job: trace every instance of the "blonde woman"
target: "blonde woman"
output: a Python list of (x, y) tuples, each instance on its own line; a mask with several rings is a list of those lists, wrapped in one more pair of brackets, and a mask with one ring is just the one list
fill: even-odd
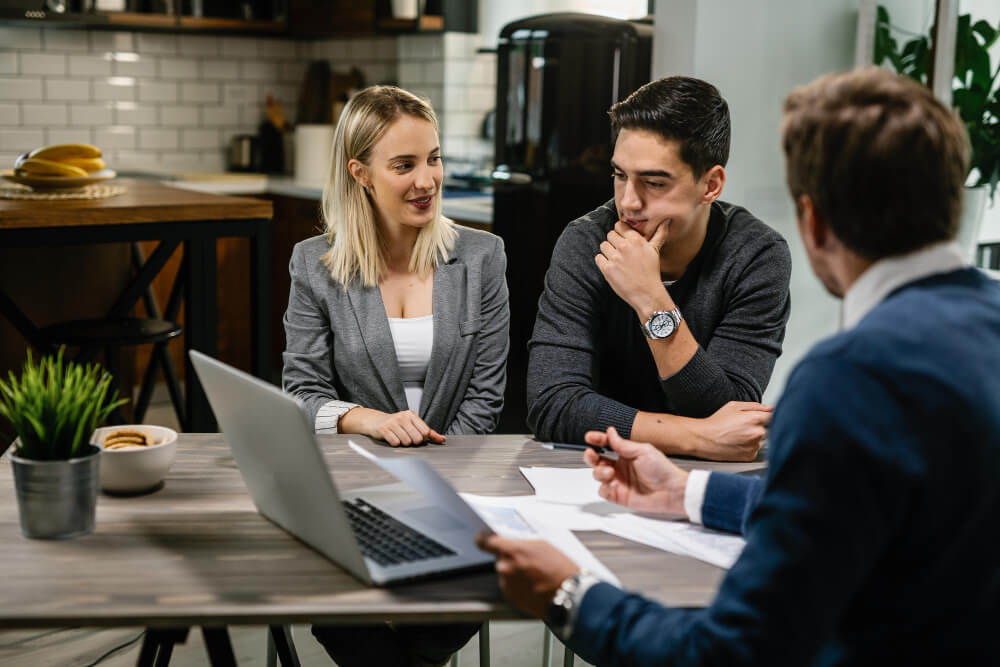
[[(441, 215), (442, 166), (436, 116), (427, 102), (394, 86), (375, 86), (359, 92), (346, 105), (335, 132), (330, 175), (322, 200), (327, 233), (299, 243), (292, 252), (290, 301), (284, 318), (287, 346), (284, 356), (283, 388), (304, 401), (319, 433), (361, 433), (396, 446), (445, 443), (448, 434), (490, 433), (495, 427), (504, 401), (509, 314), (503, 242), (491, 234), (454, 225)], [(478, 626), (387, 626), (314, 628), (314, 633), (341, 667), (359, 664), (432, 664), (444, 661), (473, 635)]]

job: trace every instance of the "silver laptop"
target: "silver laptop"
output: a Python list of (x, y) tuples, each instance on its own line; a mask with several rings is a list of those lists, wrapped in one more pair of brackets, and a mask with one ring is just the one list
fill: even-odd
[(273, 386), (193, 350), (190, 357), (255, 505), (261, 514), (365, 582), (378, 585), (486, 566), (494, 559), (473, 544), (476, 533), (490, 529), (441, 476), (420, 457), (389, 460), (366, 456), (408, 482), (340, 494), (327, 468), (305, 410), (298, 400)]

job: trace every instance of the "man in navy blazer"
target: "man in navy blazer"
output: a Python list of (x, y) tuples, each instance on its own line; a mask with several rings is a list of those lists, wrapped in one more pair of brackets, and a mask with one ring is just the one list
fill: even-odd
[(546, 543), (481, 536), (481, 546), (496, 554), (501, 587), (513, 604), (546, 620), (580, 657), (600, 665), (998, 664), (993, 638), (1000, 625), (1000, 323), (1000, 284), (965, 264), (955, 243), (968, 161), (968, 140), (960, 121), (926, 89), (902, 77), (875, 68), (825, 76), (791, 93), (785, 102), (783, 139), (789, 188), (796, 205), (799, 231), (814, 272), (829, 291), (843, 300), (843, 331), (815, 346), (791, 374), (771, 424), (769, 468), (763, 480), (682, 471), (651, 446), (621, 439), (614, 431), (588, 434), (589, 443), (611, 445), (622, 457), (615, 463), (586, 454), (605, 498), (646, 512), (681, 513), (708, 526), (743, 532), (748, 542), (708, 609), (672, 609), (593, 578)]

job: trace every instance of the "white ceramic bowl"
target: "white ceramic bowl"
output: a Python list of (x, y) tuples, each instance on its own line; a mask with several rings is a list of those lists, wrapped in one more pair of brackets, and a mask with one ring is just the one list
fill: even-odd
[[(97, 428), (90, 441), (102, 449), (100, 467), (100, 483), (103, 490), (115, 493), (137, 493), (150, 490), (157, 486), (168, 472), (176, 454), (177, 432), (165, 427), (149, 425), (120, 425)], [(120, 430), (135, 430), (143, 433), (156, 444), (136, 448), (112, 450), (104, 450), (104, 439), (112, 433)]]

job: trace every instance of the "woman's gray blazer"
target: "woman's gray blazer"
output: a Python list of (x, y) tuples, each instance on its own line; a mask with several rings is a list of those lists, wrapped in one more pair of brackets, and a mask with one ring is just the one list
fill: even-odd
[[(303, 401), (314, 424), (318, 410), (330, 400), (347, 401), (386, 412), (408, 410), (385, 308), (378, 287), (363, 287), (355, 284), (347, 288), (332, 279), (320, 257), (330, 248), (324, 236), (316, 236), (296, 244), (290, 262), (291, 288), (284, 323), (286, 335), (282, 381), (283, 389)], [(509, 339), (509, 303), (505, 276), (506, 260), (501, 239), (489, 233), (459, 226), (457, 240), (449, 257), (437, 266), (433, 280), (433, 344), (419, 413), (427, 424), (439, 432), (454, 434), (489, 433), (495, 429), (503, 404)]]

